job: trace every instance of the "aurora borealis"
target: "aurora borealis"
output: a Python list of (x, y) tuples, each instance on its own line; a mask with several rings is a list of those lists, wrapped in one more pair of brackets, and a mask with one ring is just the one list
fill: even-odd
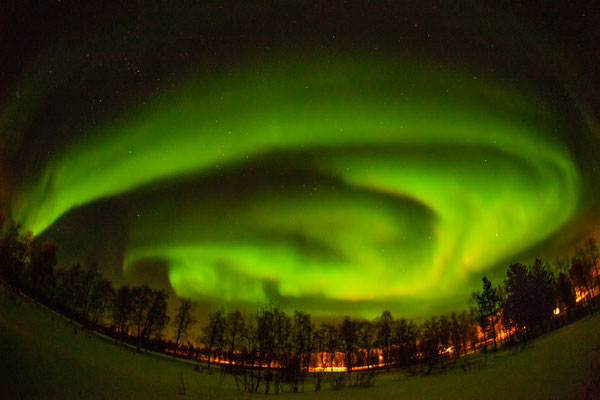
[[(209, 304), (253, 304), (275, 300), (290, 309), (301, 308), (319, 315), (361, 314), (369, 317), (386, 309), (412, 316), (462, 307), (482, 276), (502, 271), (507, 261), (535, 254), (551, 255), (556, 244), (566, 245), (593, 231), (597, 218), (595, 161), (598, 141), (595, 105), (564, 58), (566, 43), (540, 44), (539, 24), (507, 26), (505, 31), (494, 30), (499, 9), (487, 15), (488, 29), (454, 19), (456, 10), (419, 12), (411, 20), (398, 17), (416, 11), (405, 5), (376, 11), (379, 30), (365, 32), (372, 21), (352, 19), (362, 8), (352, 9), (336, 22), (335, 10), (271, 10), (264, 6), (236, 11), (234, 20), (210, 7), (182, 11), (136, 10), (105, 16), (87, 28), (79, 22), (59, 28), (55, 43), (39, 39), (41, 49), (13, 65), (14, 79), (0, 109), (1, 149), (0, 177), (7, 177), (0, 191), (0, 201), (25, 228), (57, 241), (65, 261), (90, 253), (119, 279), (147, 278), (160, 268), (176, 295), (193, 297)], [(304, 29), (291, 30), (294, 12), (316, 20)], [(491, 56), (489, 42), (502, 49)], [(252, 27), (256, 17), (264, 26)], [(440, 38), (428, 42), (425, 34)]]

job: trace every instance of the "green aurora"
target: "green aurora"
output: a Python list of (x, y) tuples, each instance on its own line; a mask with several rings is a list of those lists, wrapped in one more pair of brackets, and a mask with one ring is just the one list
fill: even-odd
[[(362, 62), (356, 59), (332, 59), (325, 65), (294, 62), (277, 67), (188, 81), (173, 97), (157, 100), (151, 112), (135, 112), (98, 130), (69, 149), (45, 169), (43, 176), (25, 189), (14, 213), (33, 232), (42, 232), (70, 209), (182, 174), (210, 175), (231, 165), (242, 172), (266, 155), (288, 157), (290, 170), (309, 171), (331, 179), (334, 184), (314, 184), (306, 190), (289, 184), (263, 190), (229, 204), (217, 202), (207, 207), (201, 197), (195, 205), (177, 211), (186, 215), (176, 226), (150, 220), (132, 225), (123, 268), (144, 258), (168, 260), (170, 281), (178, 295), (194, 296), (200, 293), (231, 300), (268, 301), (260, 282), (266, 279), (276, 281), (283, 296), (315, 295), (344, 300), (363, 300), (414, 295), (425, 298), (453, 293), (471, 272), (479, 272), (551, 235), (571, 217), (578, 203), (579, 177), (574, 163), (552, 135), (553, 117), (543, 103), (500, 84), (398, 62)], [(219, 273), (224, 266), (236, 272), (228, 277)], [(248, 277), (240, 284), (237, 274)]]
[[(117, 106), (96, 124), (66, 126), (68, 140), (58, 138), (52, 154), (22, 170), (12, 190), (9, 211), (28, 230), (53, 238), (61, 228), (71, 227), (71, 239), (79, 235), (73, 214), (101, 206), (118, 210), (106, 219), (119, 220), (118, 231), (124, 242), (117, 255), (121, 276), (127, 279), (145, 269), (161, 265), (175, 294), (215, 303), (248, 305), (275, 300), (289, 309), (300, 308), (321, 315), (359, 314), (371, 317), (386, 308), (411, 316), (460, 308), (479, 284), (479, 278), (558, 234), (581, 213), (585, 180), (578, 161), (564, 141), (564, 132), (573, 130), (558, 109), (533, 88), (499, 74), (476, 72), (458, 62), (443, 62), (391, 52), (374, 53), (356, 46), (352, 50), (290, 50), (253, 62), (241, 57), (220, 68), (189, 69), (167, 91), (143, 96), (144, 101), (129, 107)], [(8, 102), (0, 113), (0, 127), (17, 137), (58, 85), (74, 85), (68, 78), (84, 60), (76, 58), (54, 85), (46, 84), (37, 69), (53, 56), (48, 52), (31, 68), (19, 98)]]

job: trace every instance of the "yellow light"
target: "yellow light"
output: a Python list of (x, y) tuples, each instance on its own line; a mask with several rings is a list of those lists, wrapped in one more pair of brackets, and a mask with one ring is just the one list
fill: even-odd
[(554, 310), (554, 314), (557, 315), (560, 313), (560, 309), (558, 307)]

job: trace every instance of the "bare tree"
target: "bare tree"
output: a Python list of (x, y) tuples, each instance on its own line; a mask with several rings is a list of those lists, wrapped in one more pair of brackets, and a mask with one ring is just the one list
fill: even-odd
[(225, 328), (224, 310), (221, 308), (213, 313), (209, 313), (209, 323), (206, 327), (202, 328), (203, 335), (202, 337), (202, 341), (206, 348), (208, 361), (208, 368), (210, 368), (211, 359), (213, 355), (213, 352), (218, 352), (222, 348)]
[(234, 356), (236, 350), (238, 345), (241, 340), (241, 336), (245, 328), (245, 320), (243, 314), (239, 311), (236, 310), (227, 314), (225, 318), (225, 342), (228, 348), (228, 356), (230, 364), (232, 363)]
[(325, 324), (326, 334), (326, 350), (330, 358), (329, 365), (333, 371), (335, 355), (336, 352), (339, 347), (339, 341), (338, 330), (336, 326), (329, 324)]
[(357, 349), (357, 341), (358, 321), (347, 316), (346, 316), (342, 322), (339, 328), (340, 338), (340, 342), (342, 350), (345, 356), (345, 361), (348, 372), (352, 372), (353, 358)]
[(85, 272), (79, 263), (75, 263), (68, 268), (58, 272), (57, 280), (58, 292), (56, 297), (58, 302), (68, 308), (75, 309), (77, 302), (78, 295), (84, 276)]
[(393, 346), (393, 354), (390, 354), (390, 358), (393, 359), (402, 366), (411, 366), (411, 360), (417, 351), (417, 341), (419, 333), (418, 327), (413, 320), (409, 321), (404, 318), (401, 318), (393, 321), (392, 337), (391, 341)]
[(191, 299), (187, 298), (181, 298), (180, 301), (180, 306), (176, 309), (177, 312), (173, 321), (173, 324), (175, 328), (175, 334), (176, 338), (174, 348), (175, 346), (175, 351), (173, 357), (174, 359), (176, 356), (180, 339), (186, 337), (190, 329), (197, 321), (192, 318), (192, 314), (196, 307), (196, 305)]
[(87, 320), (90, 312), (91, 304), (90, 299), (92, 295), (94, 286), (95, 286), (98, 279), (100, 279), (100, 274), (98, 270), (98, 265), (94, 262), (90, 260), (87, 260), (83, 276), (78, 287), (74, 309), (79, 312), (83, 320)]
[(389, 371), (390, 363), (390, 357), (391, 353), (392, 339), (394, 320), (391, 313), (386, 310), (382, 314), (376, 321), (377, 331), (377, 337), (379, 345), (383, 351), (383, 360), (385, 365)]
[(358, 338), (359, 344), (366, 353), (366, 359), (367, 369), (370, 369), (371, 363), (371, 353), (376, 343), (377, 338), (376, 333), (376, 326), (373, 322), (369, 320), (364, 321), (360, 322), (358, 332)]
[[(325, 354), (327, 342), (327, 326), (322, 323), (319, 328), (313, 331), (313, 337), (314, 349), (316, 353), (318, 364), (323, 370), (325, 366)], [(321, 390), (322, 382), (322, 370), (317, 372), (316, 371), (316, 376), (315, 391)]]
[(420, 345), (423, 356), (423, 359), (427, 367), (427, 375), (430, 375), (433, 369), (437, 364), (439, 360), (439, 351), (438, 347), (440, 339), (440, 321), (434, 316), (425, 321), (423, 325), (423, 334)]
[(150, 300), (151, 302), (152, 291), (148, 286), (144, 285), (133, 287), (131, 291), (132, 301), (132, 323), (135, 329), (136, 335), (136, 346), (138, 352), (140, 350), (142, 338), (142, 334), (149, 310)]
[(310, 355), (312, 352), (312, 336), (313, 324), (312, 326), (310, 315), (296, 310), (294, 316), (294, 330), (296, 349), (296, 353), (301, 361), (302, 367), (303, 369), (308, 370), (310, 361)]
[(90, 320), (94, 325), (97, 324), (109, 308), (115, 295), (115, 292), (112, 286), (112, 282), (105, 277), (101, 276), (95, 281), (89, 301), (89, 316)]
[(121, 335), (121, 340), (128, 331), (133, 321), (134, 301), (132, 291), (129, 286), (123, 284), (119, 289), (114, 298), (111, 307), (111, 311), (113, 322), (117, 331)]
[(162, 290), (151, 290), (150, 295), (148, 311), (143, 325), (142, 336), (147, 342), (153, 338), (161, 339), (163, 331), (168, 324), (170, 318), (167, 316), (167, 306), (168, 294)]
[[(439, 320), (438, 331), (439, 340), (439, 344), (443, 349), (444, 352), (443, 355), (447, 355), (446, 351), (449, 347), (451, 342), (452, 328), (452, 324), (450, 318), (446, 315), (442, 315)], [(441, 362), (442, 364), (442, 368), (445, 368), (445, 357), (440, 357)]]

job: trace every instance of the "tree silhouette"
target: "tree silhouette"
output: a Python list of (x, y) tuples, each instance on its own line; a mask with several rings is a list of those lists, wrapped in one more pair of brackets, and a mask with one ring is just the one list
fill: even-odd
[(29, 231), (22, 235), (19, 235), (20, 225), (11, 220), (6, 220), (3, 222), (4, 230), (0, 242), (0, 265), (2, 268), (2, 276), (11, 284), (15, 286), (21, 286), (23, 277), (23, 273), (30, 260), (31, 243), (33, 239), (33, 234)]
[(142, 288), (142, 293), (139, 300), (147, 303), (139, 305), (143, 308), (142, 314), (141, 327), (138, 325), (137, 348), (139, 352), (141, 341), (148, 343), (151, 338), (160, 338), (164, 329), (169, 322), (169, 318), (166, 313), (168, 294), (162, 290), (153, 290), (144, 285)]
[[(558, 305), (567, 312), (576, 306), (575, 288), (592, 311), (597, 282), (599, 251), (595, 239), (588, 239), (572, 258), (567, 277), (565, 257), (556, 263), (563, 269), (555, 280), (547, 264), (538, 258), (531, 267), (516, 263), (509, 265), (503, 287), (494, 288), (486, 277), (482, 278), (483, 290), (473, 294), (474, 309), (430, 318), (421, 326), (402, 318), (395, 320), (387, 310), (374, 320), (359, 321), (346, 316), (339, 325), (323, 324), (316, 331), (308, 314), (297, 310), (292, 319), (272, 303), (249, 319), (237, 310), (225, 315), (223, 309), (209, 314), (209, 324), (201, 330), (209, 368), (216, 355), (226, 354), (239, 387), (237, 376), (243, 374), (243, 390), (256, 391), (263, 388), (267, 394), (273, 384), (277, 393), (282, 384), (294, 391), (298, 390), (301, 377), (304, 391), (304, 377), (311, 365), (335, 367), (337, 351), (343, 353), (343, 361), (349, 373), (359, 364), (371, 369), (374, 349), (380, 349), (385, 366), (396, 365), (411, 368), (422, 359), (428, 374), (439, 366), (445, 367), (451, 349), (455, 366), (459, 356), (480, 343), (475, 323), (479, 324), (484, 334), (483, 344), (487, 345), (491, 338), (496, 351), (498, 329), (512, 337), (514, 331), (526, 342), (529, 337), (547, 328), (555, 328), (553, 309)], [(124, 338), (133, 329), (138, 352), (141, 347), (160, 349), (169, 348), (160, 338), (170, 318), (166, 314), (168, 293), (144, 285), (136, 287), (123, 286), (115, 293), (109, 280), (100, 273), (96, 264), (88, 260), (83, 266), (77, 262), (67, 269), (55, 269), (57, 262), (57, 247), (49, 242), (39, 242), (30, 232), (21, 235), (17, 224), (0, 211), (0, 275), (4, 282), (74, 319), (98, 329), (104, 325), (106, 311), (110, 310), (111, 336)], [(181, 341), (195, 321), (191, 317), (194, 307), (192, 299), (182, 299), (173, 324), (175, 335), (174, 349), (178, 350)], [(198, 357), (200, 350), (189, 342), (183, 348), (190, 357)], [(316, 388), (321, 388), (321, 374), (315, 374)]]
[(238, 345), (242, 340), (243, 335), (246, 328), (245, 325), (245, 320), (243, 314), (239, 311), (235, 311), (227, 314), (225, 324), (225, 333), (224, 341), (228, 348), (228, 354), (229, 362), (232, 363), (233, 358)]
[(297, 366), (292, 362), (290, 362), (292, 350), (292, 342), (291, 338), (292, 328), (291, 318), (277, 307), (273, 308), (273, 350), (276, 365), (283, 369), (283, 373), (276, 373), (274, 381), (276, 393), (279, 392), (280, 385), (282, 380), (288, 382), (295, 381), (297, 374)]
[(79, 263), (74, 263), (69, 268), (59, 271), (57, 275), (57, 280), (58, 292), (56, 297), (58, 302), (68, 308), (75, 310), (75, 308), (85, 272)]
[(54, 269), (57, 263), (57, 249), (55, 243), (48, 241), (44, 241), (40, 246), (37, 241), (34, 241), (32, 255), (29, 270), (29, 280), (33, 291), (40, 292), (48, 289), (51, 287), (54, 276)]
[[(577, 250), (578, 255), (572, 258), (571, 267), (569, 270), (569, 275), (575, 284), (585, 292), (587, 296), (592, 296), (592, 291), (593, 283), (592, 266), (588, 259), (584, 255), (583, 250), (579, 249)], [(593, 303), (588, 301), (590, 312), (593, 313)]]
[(330, 358), (329, 365), (333, 371), (335, 354), (339, 347), (340, 347), (338, 330), (336, 326), (331, 324), (325, 324), (326, 336), (326, 350)]
[(450, 316), (450, 338), (452, 343), (453, 349), (452, 355), (453, 357), (453, 365), (455, 365), (460, 354), (463, 348), (464, 342), (461, 334), (462, 332), (459, 317), (456, 312), (452, 312)]
[(505, 281), (506, 299), (504, 304), (503, 315), (506, 325), (511, 326), (516, 328), (522, 338), (527, 342), (528, 336), (528, 331), (531, 327), (533, 322), (531, 317), (532, 303), (532, 294), (527, 270), (525, 266), (519, 263), (512, 263), (509, 267)]
[(346, 367), (348, 372), (352, 372), (353, 362), (353, 358), (357, 349), (357, 333), (359, 324), (357, 320), (353, 319), (348, 316), (346, 316), (342, 322), (339, 329), (340, 336), (340, 340), (341, 348), (344, 354)]
[(544, 329), (544, 324), (551, 320), (557, 301), (556, 299), (555, 284), (553, 277), (545, 263), (540, 259), (536, 259), (533, 266), (531, 266), (528, 272), (528, 276), (531, 287), (532, 296), (531, 311), (531, 316), (536, 328)]
[(150, 309), (150, 304), (152, 296), (152, 289), (145, 285), (133, 287), (131, 292), (132, 298), (132, 320), (136, 335), (136, 348), (138, 352), (140, 349), (143, 336), (143, 331)]
[(600, 287), (600, 274), (599, 267), (600, 250), (598, 246), (597, 242), (595, 238), (591, 237), (586, 241), (584, 249), (587, 257), (591, 265), (596, 277), (596, 285)]
[(426, 375), (430, 375), (433, 369), (438, 362), (439, 358), (439, 350), (438, 348), (440, 336), (439, 331), (439, 320), (434, 316), (425, 321), (423, 325), (423, 334), (421, 342), (421, 351), (425, 363), (427, 367)]
[(191, 299), (187, 298), (180, 298), (180, 306), (177, 308), (175, 317), (173, 321), (173, 324), (175, 328), (175, 335), (176, 339), (174, 345), (175, 351), (173, 357), (174, 359), (176, 355), (178, 350), (180, 339), (187, 337), (190, 329), (197, 321), (192, 318), (192, 314), (196, 307), (196, 305)]
[(485, 276), (482, 278), (483, 286), (483, 292), (480, 294), (476, 294), (477, 310), (477, 319), (481, 327), (484, 332), (490, 331), (493, 341), (494, 351), (497, 351), (496, 334), (496, 315), (500, 309), (499, 298), (496, 289), (492, 288), (491, 282)]
[(459, 322), (460, 334), (462, 342), (462, 346), (464, 354), (466, 358), (468, 345), (469, 343), (473, 348), (477, 342), (476, 317), (476, 312), (473, 308), (462, 312), (459, 316)]
[[(316, 353), (317, 357), (318, 365), (322, 368), (326, 366), (325, 354), (327, 347), (327, 325), (321, 323), (318, 329), (313, 330), (313, 339), (314, 349)], [(322, 382), (322, 370), (318, 372), (317, 371), (316, 376), (315, 391), (321, 390)]]
[(371, 353), (374, 348), (376, 344), (377, 338), (377, 329), (375, 323), (369, 320), (365, 320), (360, 322), (359, 326), (358, 339), (359, 344), (366, 354), (366, 359), (367, 369), (370, 369), (371, 363)]
[(79, 311), (84, 320), (88, 319), (91, 306), (90, 301), (96, 281), (100, 278), (100, 274), (98, 270), (98, 265), (90, 260), (87, 260), (85, 270), (77, 286), (77, 293), (75, 301), (75, 309)]
[(212, 313), (209, 313), (209, 324), (202, 329), (203, 334), (202, 341), (207, 350), (208, 368), (210, 368), (211, 360), (213, 352), (218, 352), (222, 347), (224, 339), (225, 325), (224, 310), (221, 308)]
[(121, 337), (121, 340), (128, 332), (130, 327), (133, 322), (134, 308), (134, 300), (132, 291), (130, 287), (126, 285), (122, 285), (119, 289), (116, 294), (111, 305), (111, 310), (113, 323)]
[[(257, 314), (257, 323), (256, 327), (258, 344), (258, 350), (259, 384), (264, 377), (261, 373), (262, 368), (265, 367), (270, 368), (273, 357), (274, 340), (273, 339), (273, 323), (274, 317), (271, 303), (269, 308), (263, 308), (261, 312)], [(264, 390), (268, 392), (269, 388), (267, 385)], [(270, 371), (267, 379), (271, 375)]]
[(391, 313), (386, 310), (381, 315), (376, 321), (378, 343), (382, 350), (383, 354), (383, 359), (384, 363), (388, 370), (390, 366), (390, 357), (391, 353), (392, 339), (394, 320)]
[[(446, 315), (442, 315), (439, 320), (439, 327), (438, 331), (439, 337), (439, 344), (445, 352), (449, 348), (451, 343), (452, 329), (452, 323), (450, 318)], [(443, 364), (442, 367), (445, 367), (444, 358), (440, 358)]]
[[(313, 334), (312, 334), (314, 327), (311, 321), (311, 318), (309, 314), (296, 310), (294, 314), (293, 339), (295, 346), (295, 350), (296, 356), (299, 360), (298, 371), (308, 371), (311, 359), (313, 348)], [(302, 379), (303, 391), (304, 389), (304, 374), (299, 374)]]
[(392, 339), (393, 353), (390, 357), (402, 366), (410, 366), (412, 356), (416, 354), (417, 350), (417, 342), (419, 334), (419, 327), (412, 321), (408, 321), (404, 318), (399, 319), (394, 321), (392, 333)]
[(92, 324), (96, 325), (109, 309), (115, 296), (115, 292), (112, 286), (112, 282), (103, 276), (99, 276), (95, 281), (92, 290), (91, 296), (89, 298), (88, 315)]
[(571, 282), (564, 272), (560, 272), (557, 278), (556, 286), (556, 290), (562, 305), (562, 310), (573, 310), (576, 304), (576, 300), (575, 295)]

